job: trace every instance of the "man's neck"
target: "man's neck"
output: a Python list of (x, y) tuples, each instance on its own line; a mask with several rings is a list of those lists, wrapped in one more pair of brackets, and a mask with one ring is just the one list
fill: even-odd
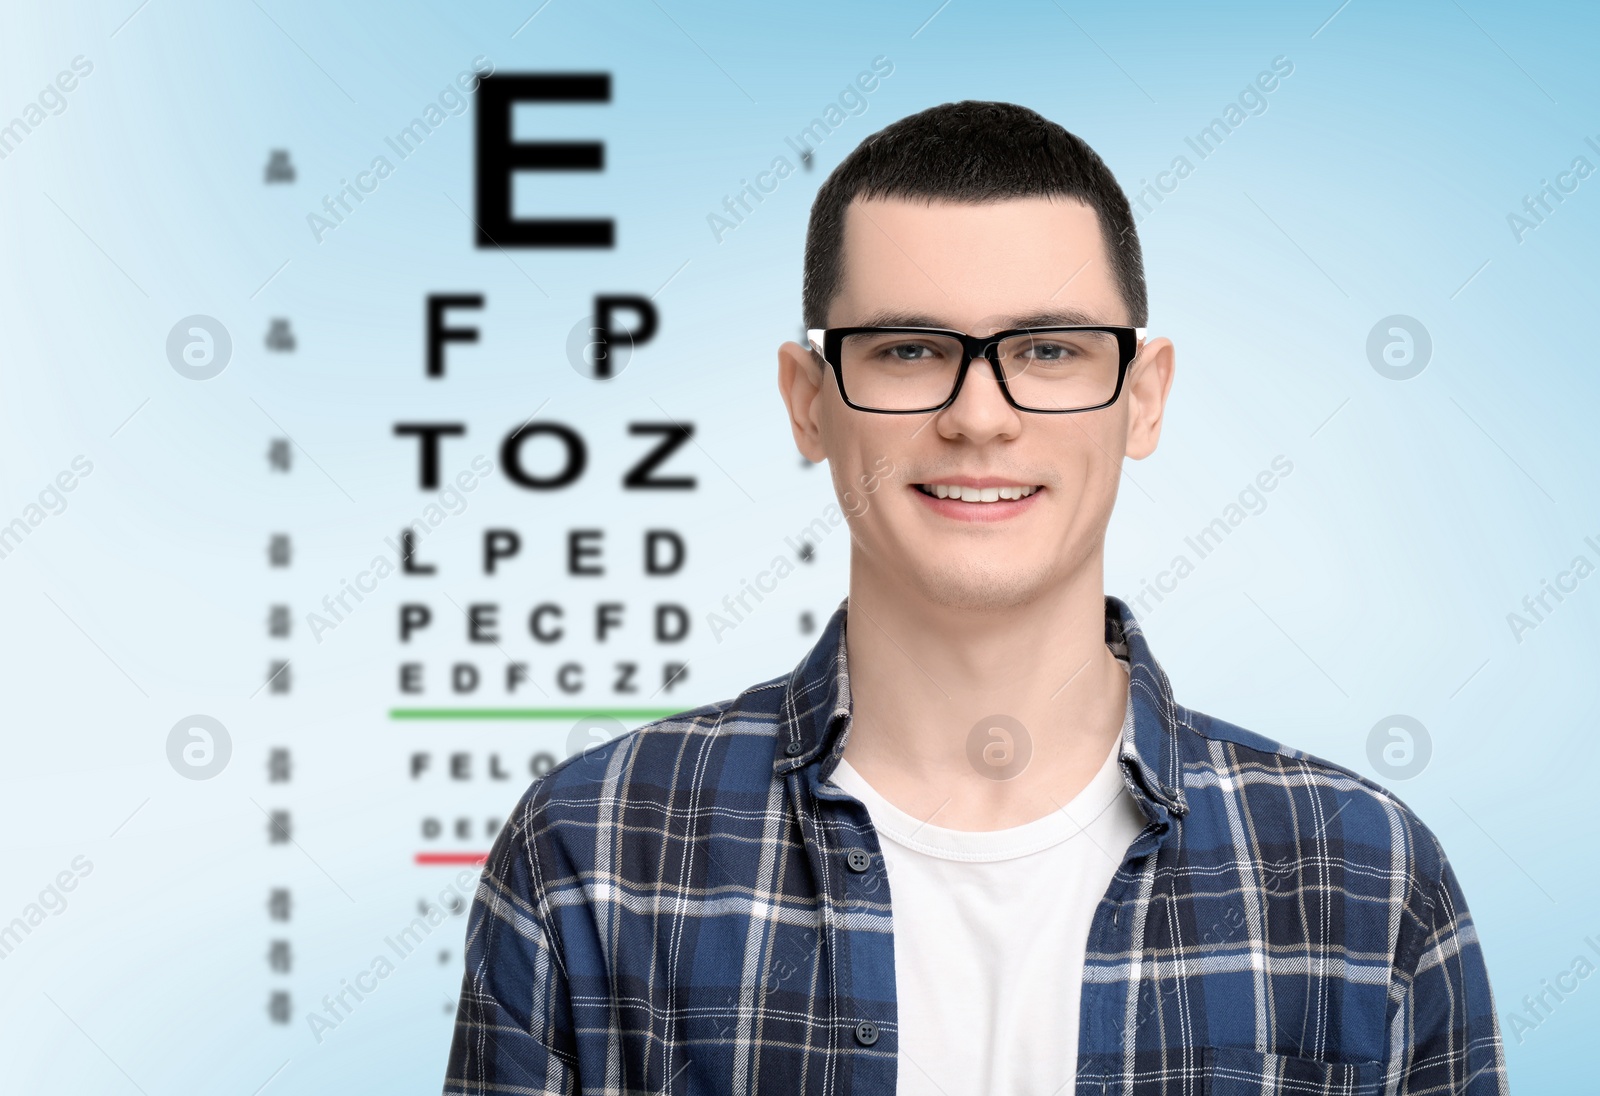
[(853, 715), (844, 757), (876, 791), (903, 810), (934, 825), (961, 830), (993, 830), (1025, 824), (1067, 804), (1101, 768), (1122, 728), (1129, 679), (1105, 644), (1103, 579), (1098, 558), (1071, 581), (1011, 609), (978, 611), (933, 603), (894, 579), (852, 568), (846, 635)]

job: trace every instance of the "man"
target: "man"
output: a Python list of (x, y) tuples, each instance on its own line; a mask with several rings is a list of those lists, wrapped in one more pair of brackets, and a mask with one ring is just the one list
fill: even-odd
[(850, 592), (800, 666), (737, 697), (646, 726), (559, 766), (529, 789), (492, 849), (470, 918), (466, 969), (446, 1093), (1088, 1093), (1503, 1094), (1502, 1050), (1479, 945), (1457, 881), (1435, 838), (1395, 797), (1351, 772), (1178, 704), (1127, 604), (1103, 593), (1104, 539), (1123, 460), (1155, 451), (1175, 364), (1171, 342), (1147, 336), (1142, 257), (1126, 199), (1101, 159), (1079, 139), (1028, 109), (965, 101), (929, 109), (870, 136), (823, 184), (810, 218), (803, 292), (809, 345), (779, 348), (779, 382), (799, 450), (828, 465), (851, 520)]

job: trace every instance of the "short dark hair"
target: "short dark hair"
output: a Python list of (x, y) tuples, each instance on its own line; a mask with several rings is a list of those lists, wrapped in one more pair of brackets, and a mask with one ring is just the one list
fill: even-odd
[(1006, 102), (964, 100), (933, 107), (894, 122), (868, 137), (835, 168), (820, 189), (811, 209), (804, 257), (803, 316), (807, 328), (826, 327), (828, 308), (839, 292), (843, 276), (843, 234), (846, 209), (855, 198), (906, 198), (981, 203), (1021, 197), (1061, 196), (1080, 200), (1096, 212), (1115, 279), (1135, 327), (1147, 324), (1148, 304), (1141, 249), (1127, 198), (1100, 156), (1082, 139), (1030, 109)]

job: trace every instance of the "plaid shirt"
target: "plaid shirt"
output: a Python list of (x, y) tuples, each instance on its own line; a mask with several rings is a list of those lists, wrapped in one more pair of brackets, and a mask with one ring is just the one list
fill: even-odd
[[(846, 599), (801, 665), (734, 698), (648, 725), (562, 763), (530, 787), (492, 847), (469, 918), (465, 974), (444, 1093), (883, 1094), (896, 1092), (897, 1027), (893, 919), (880, 845), (863, 803), (825, 782), (842, 754), (852, 715), (845, 645)], [(1132, 717), (1119, 752), (1124, 778), (1147, 820), (1100, 902), (1088, 937), (1081, 1001), (1077, 1094), (1504, 1095), (1503, 1053), (1482, 956), (1460, 887), (1435, 837), (1394, 796), (1356, 774), (1178, 704), (1130, 609), (1107, 596), (1106, 643), (1129, 660)], [(948, 1039), (983, 1039), (982, 1031), (949, 1031)]]

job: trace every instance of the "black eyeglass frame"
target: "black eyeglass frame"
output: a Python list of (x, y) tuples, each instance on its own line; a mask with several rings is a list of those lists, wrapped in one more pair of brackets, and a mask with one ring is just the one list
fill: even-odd
[[(985, 336), (975, 336), (955, 330), (934, 328), (857, 326), (806, 330), (811, 350), (833, 369), (841, 396), (848, 407), (860, 411), (882, 414), (926, 414), (941, 411), (952, 405), (958, 397), (972, 361), (981, 357), (990, 363), (1003, 396), (1011, 407), (1022, 412), (1042, 414), (1065, 414), (1099, 410), (1114, 404), (1119, 397), (1129, 368), (1147, 334), (1147, 328), (1115, 325), (1064, 325), (1039, 328), (1010, 329)], [(1005, 339), (1020, 335), (1038, 335), (1078, 331), (1099, 331), (1111, 333), (1117, 338), (1119, 351), (1119, 371), (1113, 395), (1102, 404), (1081, 408), (1040, 409), (1019, 404), (1009, 391), (996, 352), (997, 345)], [(943, 403), (930, 407), (914, 409), (882, 409), (856, 404), (850, 399), (842, 376), (841, 351), (844, 337), (867, 332), (888, 334), (937, 335), (959, 340), (963, 348), (963, 355), (951, 393)]]

